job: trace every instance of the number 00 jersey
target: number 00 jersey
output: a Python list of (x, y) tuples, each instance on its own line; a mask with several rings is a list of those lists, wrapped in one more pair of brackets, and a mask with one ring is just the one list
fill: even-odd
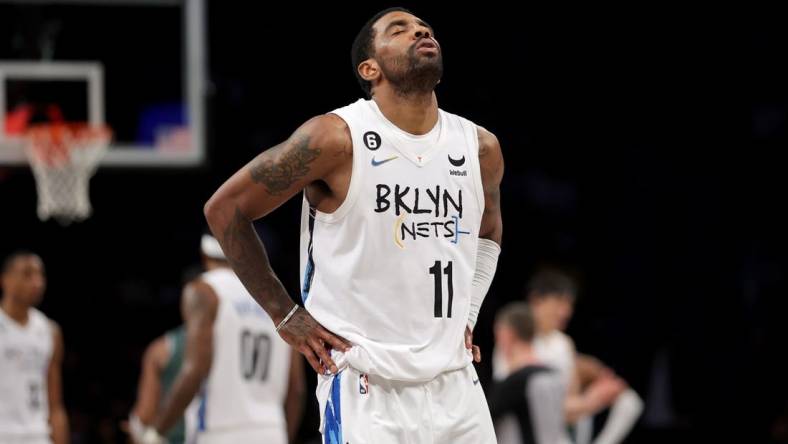
[(288, 384), (291, 352), (289, 346), (280, 338), (270, 318), (252, 298), (236, 275), (228, 268), (219, 268), (202, 274), (202, 280), (212, 287), (218, 298), (219, 305), (213, 331), (213, 357), (211, 370), (197, 401), (196, 426), (198, 432), (220, 432), (252, 427), (285, 426), (283, 407)]
[(22, 326), (9, 317), (0, 308), (0, 442), (13, 441), (14, 437), (22, 438), (49, 437), (49, 420), (47, 374), (53, 351), (53, 332), (49, 319), (37, 309), (28, 309), (28, 322)]
[(484, 203), (478, 158), (478, 138), (476, 125), (462, 118), (440, 110), (436, 127), (428, 134), (417, 136), (406, 133), (387, 120), (374, 101), (362, 100), (332, 112), (347, 122), (353, 145), (352, 175), (346, 199), (334, 213), (326, 214), (312, 208), (304, 197), (302, 216), (301, 245), (302, 298), (309, 312), (324, 326), (355, 344), (347, 354), (347, 362), (357, 370), (389, 379), (407, 381), (428, 381), (442, 372), (465, 367), (472, 359), (462, 343), (468, 318), (472, 279), (474, 273), (478, 235)]

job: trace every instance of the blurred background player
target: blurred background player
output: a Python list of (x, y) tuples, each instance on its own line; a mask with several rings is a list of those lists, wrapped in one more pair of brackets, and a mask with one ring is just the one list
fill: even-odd
[(0, 444), (64, 444), (69, 442), (68, 418), (62, 401), (61, 367), (64, 350), (62, 335), (59, 326), (34, 307), (41, 302), (46, 286), (44, 266), (40, 257), (30, 252), (16, 252), (3, 261), (0, 279), (2, 298), (0, 302)]
[[(152, 424), (166, 395), (170, 390), (181, 369), (184, 357), (186, 330), (184, 325), (180, 325), (154, 340), (146, 349), (143, 359), (141, 373), (138, 386), (137, 399), (130, 416), (129, 425), (133, 429), (132, 434), (136, 436), (141, 435), (145, 424)], [(165, 435), (168, 444), (182, 444), (186, 442), (186, 430), (194, 431), (193, 422), (187, 427), (185, 419), (189, 417), (192, 403), (185, 413)]]
[[(189, 435), (186, 441), (201, 444), (235, 444), (253, 442), (284, 444), (293, 439), (302, 413), (304, 396), (304, 379), (302, 358), (277, 335), (272, 321), (252, 299), (228, 265), (219, 244), (213, 237), (206, 235), (202, 237), (201, 248), (206, 272), (186, 286), (183, 293), (182, 310), (185, 326), (182, 363), (170, 362), (166, 363), (180, 367), (153, 419), (146, 423), (142, 419), (153, 402), (158, 400), (156, 383), (147, 384), (143, 381), (131, 429), (134, 440), (143, 444), (166, 442), (162, 435), (167, 434), (183, 420), (186, 425), (186, 435), (192, 434), (189, 428), (192, 423), (196, 429), (194, 442)], [(172, 336), (175, 346), (167, 354), (170, 361), (177, 358), (179, 335), (176, 330)], [(163, 353), (154, 342), (151, 349), (151, 360), (158, 361)], [(159, 380), (166, 375), (159, 370)], [(153, 372), (158, 367), (152, 362)], [(186, 411), (189, 417), (183, 418)]]
[(532, 344), (535, 333), (534, 319), (526, 302), (513, 302), (502, 308), (497, 315), (494, 327), (496, 348), (511, 372), (505, 379), (494, 384), (488, 398), (491, 414), (495, 423), (498, 444), (557, 444), (565, 442), (564, 400), (565, 396), (565, 387), (558, 372), (540, 363), (534, 352)]
[[(566, 420), (575, 431), (575, 441), (581, 444), (591, 442), (592, 416), (606, 409), (610, 409), (607, 421), (593, 442), (597, 444), (605, 444), (621, 442), (631, 430), (643, 410), (643, 402), (634, 390), (628, 387), (625, 381), (595, 358), (577, 353), (572, 339), (563, 332), (572, 316), (576, 295), (576, 285), (568, 275), (554, 270), (546, 270), (538, 273), (532, 278), (527, 287), (527, 299), (533, 313), (536, 327), (536, 337), (534, 341), (534, 349), (537, 356), (543, 363), (555, 369), (562, 375), (567, 391), (565, 406)], [(494, 375), (497, 380), (511, 372), (496, 349), (494, 361)]]

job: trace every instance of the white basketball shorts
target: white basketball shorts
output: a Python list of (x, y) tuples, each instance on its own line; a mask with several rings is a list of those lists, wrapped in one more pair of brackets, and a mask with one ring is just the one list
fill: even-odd
[(443, 373), (431, 381), (416, 383), (386, 380), (372, 375), (365, 375), (350, 367), (346, 367), (335, 375), (318, 375), (317, 395), (321, 413), (320, 429), (325, 444), (496, 444), (494, 428), (484, 394), (474, 366), (470, 364), (464, 368)]

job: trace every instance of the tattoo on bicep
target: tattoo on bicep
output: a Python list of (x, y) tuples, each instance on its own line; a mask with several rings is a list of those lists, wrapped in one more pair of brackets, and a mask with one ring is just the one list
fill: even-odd
[(276, 159), (262, 158), (257, 159), (250, 165), (250, 174), (254, 182), (263, 184), (271, 195), (277, 195), (289, 188), (295, 181), (309, 173), (311, 163), (321, 154), (320, 148), (309, 148), (310, 137), (306, 135), (294, 136), (292, 140), (285, 142), (281, 147), (283, 152)]

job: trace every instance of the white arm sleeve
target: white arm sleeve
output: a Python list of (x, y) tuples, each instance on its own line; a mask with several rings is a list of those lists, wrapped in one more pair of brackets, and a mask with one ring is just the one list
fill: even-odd
[(472, 331), (475, 326), (482, 303), (488, 291), (494, 276), (497, 267), (497, 263), (501, 248), (496, 242), (488, 239), (479, 238), (478, 242), (475, 273), (473, 278), (468, 325)]
[(606, 422), (601, 432), (594, 441), (594, 444), (616, 444), (624, 441), (625, 438), (633, 428), (643, 410), (643, 402), (636, 392), (632, 389), (628, 389), (619, 396), (611, 408)]

